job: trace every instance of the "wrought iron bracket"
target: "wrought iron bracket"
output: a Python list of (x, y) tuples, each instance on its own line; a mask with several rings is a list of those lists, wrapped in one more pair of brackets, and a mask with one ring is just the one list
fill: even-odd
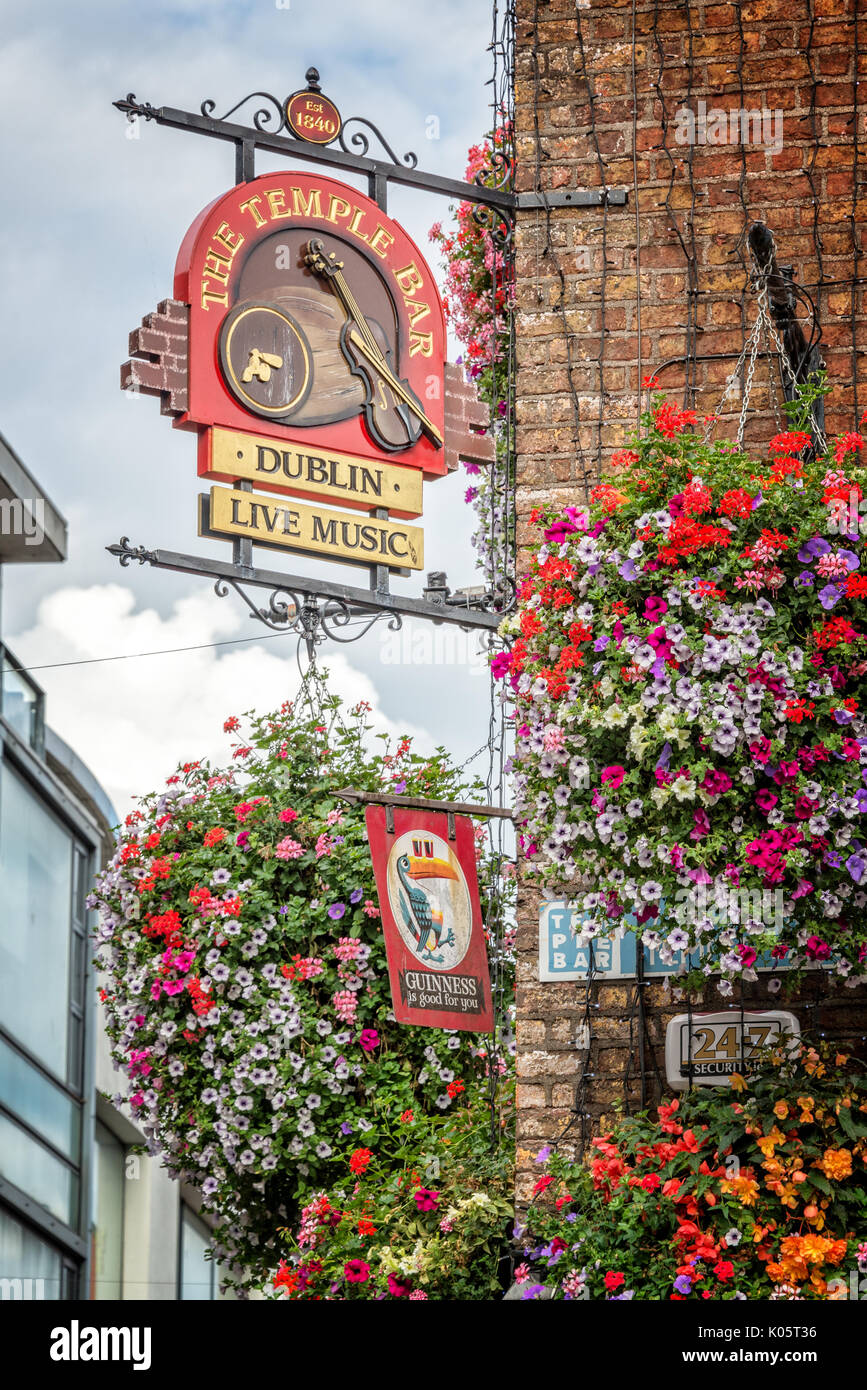
[(596, 189), (555, 190), (540, 192), (529, 192), (516, 194), (515, 205), (518, 210), (529, 210), (575, 206), (580, 207), (625, 206), (628, 199), (628, 190), (624, 188), (594, 188)]
[[(314, 163), (324, 163), (345, 171), (367, 176), (370, 195), (386, 211), (387, 185), (396, 183), (487, 206), (510, 225), (516, 204), (515, 194), (505, 185), (511, 181), (511, 167), (502, 169), (497, 185), (465, 182), (417, 169), (417, 156), (410, 151), (399, 157), (374, 123), (363, 117), (349, 117), (343, 122), (337, 144), (317, 145), (286, 134), (284, 103), (270, 93), (258, 92), (250, 94), (219, 118), (212, 116), (217, 103), (206, 99), (198, 113), (139, 101), (133, 92), (112, 104), (130, 120), (143, 119), (160, 125), (229, 142), (236, 146), (236, 182), (245, 182), (255, 177), (254, 156), (256, 149)], [(265, 103), (252, 112), (251, 124), (239, 124), (228, 120), (249, 102)], [(371, 137), (378, 141), (386, 156), (385, 160), (370, 155)], [(362, 127), (347, 137), (349, 127)]]
[[(388, 592), (388, 570), (373, 569), (370, 590), (253, 568), (247, 542), (238, 543), (233, 564), (173, 552), (133, 547), (126, 537), (108, 549), (124, 567), (134, 562), (209, 578), (221, 598), (233, 590), (241, 597), (255, 619), (277, 631), (293, 631), (305, 642), (311, 660), (317, 643), (328, 637), (345, 642), (356, 640), (383, 618), (396, 631), (407, 616), (489, 633), (489, 641), (515, 599), (515, 581), (504, 582), (501, 592), (479, 587), (451, 592), (442, 574), (431, 574), (422, 598), (401, 597)], [(518, 201), (512, 187), (513, 165), (505, 154), (496, 155), (493, 170), (472, 183), (418, 170), (416, 155), (410, 151), (399, 157), (375, 124), (364, 117), (347, 117), (333, 143), (315, 144), (294, 137), (286, 121), (286, 102), (267, 92), (253, 92), (216, 118), (216, 102), (206, 99), (197, 113), (138, 100), (133, 92), (112, 104), (131, 121), (139, 119), (233, 144), (237, 184), (254, 179), (256, 150), (366, 176), (370, 195), (385, 212), (389, 183), (420, 189), (474, 204), (474, 214), (499, 248), (511, 240)], [(270, 589), (267, 605), (263, 606), (246, 591), (248, 587)], [(308, 90), (319, 91), (319, 72), (313, 67), (306, 74)], [(229, 120), (252, 103), (248, 124)], [(370, 154), (372, 139), (381, 146), (385, 159)], [(596, 202), (599, 191), (574, 196)]]
[(446, 812), (450, 815), (461, 814), (477, 817), (512, 819), (515, 813), (509, 808), (489, 805), (409, 797), (381, 792), (369, 792), (354, 788), (345, 788), (336, 792), (335, 795), (347, 801), (424, 810)]
[[(195, 575), (211, 580), (219, 598), (235, 592), (247, 606), (252, 617), (274, 631), (293, 632), (305, 642), (309, 659), (313, 659), (316, 645), (327, 638), (345, 643), (361, 639), (378, 621), (385, 620), (392, 631), (401, 630), (403, 618), (417, 618), (488, 633), (492, 639), (508, 605), (506, 598), (478, 589), (453, 594), (447, 588), (427, 590), (421, 599), (373, 589), (367, 590), (331, 582), (176, 552), (132, 545), (126, 536), (106, 548), (125, 567), (134, 562), (155, 568)], [(269, 589), (267, 604), (261, 604), (246, 589)], [(497, 611), (492, 606), (500, 601), (502, 605)]]

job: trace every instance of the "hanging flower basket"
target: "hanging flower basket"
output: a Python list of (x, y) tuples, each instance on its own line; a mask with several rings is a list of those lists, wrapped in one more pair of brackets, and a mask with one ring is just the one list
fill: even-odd
[[(228, 769), (188, 762), (169, 778), (165, 792), (143, 798), (127, 819), (116, 851), (90, 902), (100, 910), (96, 956), (113, 1056), (127, 1083), (121, 1096), (169, 1172), (196, 1185), (219, 1222), (215, 1254), (244, 1268), (255, 1283), (275, 1260), (275, 1233), (306, 1194), (343, 1175), (352, 1150), (374, 1143), (404, 1111), (448, 1113), (459, 1095), (508, 1071), (489, 1040), (469, 1033), (396, 1026), (392, 1015), (384, 946), (362, 808), (349, 807), (335, 792), (348, 786), (447, 799), (469, 789), (441, 752), (431, 759), (414, 754), (408, 737), (371, 753), (364, 701), (347, 718), (315, 676), (309, 679), (305, 699), (268, 716), (226, 720), (225, 729), (237, 739)], [(488, 951), (503, 970), (511, 969), (492, 940)]]
[(655, 394), (634, 447), (614, 456), (619, 481), (593, 489), (587, 505), (533, 511), (534, 535), (516, 614), (502, 628), (513, 644), (493, 659), (493, 669), (513, 690), (517, 715), (516, 798), (526, 872), (550, 898), (568, 898), (584, 909), (583, 939), (627, 927), (670, 963), (679, 951), (701, 950), (690, 959), (689, 987), (720, 971), (725, 994), (736, 978), (756, 979), (756, 966), (799, 968), (822, 962), (851, 985), (867, 979), (867, 722), (867, 565), (860, 518), (865, 485), (861, 434), (845, 434), (809, 463), (810, 438), (797, 420), (770, 440), (768, 462), (753, 461), (728, 442), (710, 442), (692, 429), (696, 417)]

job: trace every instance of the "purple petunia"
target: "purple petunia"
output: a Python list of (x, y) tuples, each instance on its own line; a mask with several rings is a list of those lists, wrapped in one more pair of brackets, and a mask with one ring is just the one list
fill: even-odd
[(328, 916), (333, 920), (339, 920), (345, 914), (346, 908), (345, 904), (342, 901), (331, 905), (327, 910)]
[(667, 769), (671, 758), (671, 744), (667, 742), (664, 745), (659, 758), (656, 764), (656, 769)]
[(839, 600), (843, 592), (842, 587), (834, 584), (826, 584), (823, 589), (819, 591), (818, 597), (821, 605), (825, 610), (832, 608)]
[(798, 561), (803, 564), (808, 564), (823, 555), (830, 553), (832, 546), (823, 538), (817, 536), (812, 538), (798, 551), (797, 556)]

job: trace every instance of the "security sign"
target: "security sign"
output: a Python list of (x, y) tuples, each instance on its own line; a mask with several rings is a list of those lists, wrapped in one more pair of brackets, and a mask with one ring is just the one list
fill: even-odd
[(727, 1085), (733, 1073), (746, 1074), (757, 1065), (763, 1049), (781, 1043), (784, 1037), (797, 1037), (801, 1031), (795, 1014), (785, 1011), (743, 1012), (731, 1010), (723, 1013), (679, 1014), (668, 1023), (665, 1045), (666, 1074), (669, 1085), (676, 1090), (686, 1090), (691, 1085)]
[(370, 805), (366, 812), (366, 823), (380, 904), (395, 1018), (401, 1023), (478, 1032), (493, 1032), (493, 1009), (476, 871), (474, 831), (469, 817), (453, 817), (453, 838), (449, 839), (449, 817), (444, 813)]

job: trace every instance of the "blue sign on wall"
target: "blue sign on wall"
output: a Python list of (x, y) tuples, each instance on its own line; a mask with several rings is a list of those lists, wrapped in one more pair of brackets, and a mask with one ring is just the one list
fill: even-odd
[[(661, 960), (659, 951), (641, 944), (634, 930), (626, 930), (622, 936), (611, 938), (596, 938), (586, 945), (578, 945), (578, 935), (583, 925), (593, 923), (593, 915), (563, 901), (544, 903), (540, 910), (539, 956), (539, 981), (568, 980), (587, 980), (592, 958), (594, 977), (611, 980), (637, 978), (637, 950), (643, 952), (643, 973), (646, 978), (678, 974), (700, 966), (703, 953), (697, 949), (690, 952), (675, 951), (671, 961)], [(753, 968), (757, 970), (779, 972), (789, 968), (785, 962), (775, 960), (768, 952), (758, 956)], [(636, 927), (636, 918), (628, 916), (623, 919), (627, 929)], [(824, 963), (820, 968), (828, 969), (832, 963)]]

